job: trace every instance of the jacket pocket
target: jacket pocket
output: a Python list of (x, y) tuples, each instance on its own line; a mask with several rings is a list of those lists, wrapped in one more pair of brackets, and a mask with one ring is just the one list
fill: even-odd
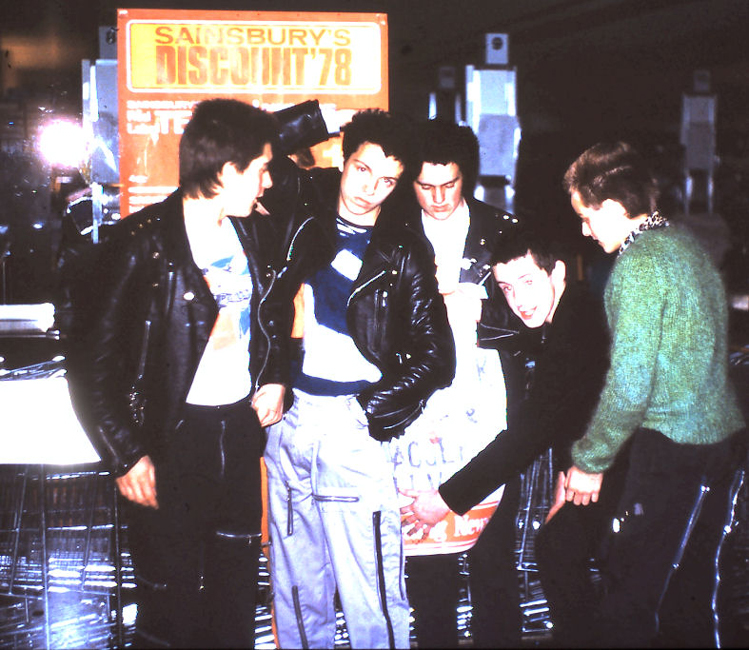
[(390, 288), (387, 286), (377, 288), (374, 293), (374, 309), (372, 326), (373, 330), (373, 341), (383, 350), (386, 340), (387, 329), (386, 325), (388, 313), (390, 296)]

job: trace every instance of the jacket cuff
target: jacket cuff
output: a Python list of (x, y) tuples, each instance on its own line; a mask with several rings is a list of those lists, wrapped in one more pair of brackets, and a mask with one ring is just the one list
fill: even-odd
[(452, 511), (461, 516), (470, 510), (473, 505), (465, 502), (466, 500), (460, 498), (460, 492), (457, 487), (453, 478), (451, 478), (441, 485), (439, 486), (438, 491), (445, 502)]

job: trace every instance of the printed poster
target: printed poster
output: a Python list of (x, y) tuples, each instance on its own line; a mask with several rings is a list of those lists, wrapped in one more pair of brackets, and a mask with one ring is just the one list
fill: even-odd
[[(178, 141), (196, 102), (213, 97), (233, 97), (273, 111), (310, 99), (318, 100), (331, 133), (363, 107), (388, 109), (387, 40), (387, 18), (385, 14), (365, 13), (119, 9), (118, 14), (118, 86), (121, 201), (120, 212), (124, 216), (163, 199), (178, 186)], [(313, 148), (316, 166), (337, 166), (341, 154), (337, 137)]]

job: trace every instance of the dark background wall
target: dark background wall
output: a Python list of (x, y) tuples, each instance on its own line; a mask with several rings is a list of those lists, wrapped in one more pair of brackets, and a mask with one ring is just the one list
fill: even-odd
[[(718, 154), (721, 162), (716, 177), (717, 209), (728, 228), (739, 262), (730, 274), (740, 284), (748, 284), (745, 264), (749, 202), (749, 6), (747, 0), (532, 0), (315, 0), (170, 0), (130, 2), (114, 0), (30, 0), (0, 5), (0, 73), (1, 109), (22, 105), (75, 113), (80, 107), (80, 59), (97, 57), (99, 25), (115, 25), (118, 6), (194, 9), (363, 11), (388, 13), (391, 109), (419, 118), (427, 116), (429, 92), (436, 89), (438, 67), (448, 65), (461, 72), (467, 64), (482, 65), (485, 32), (508, 32), (510, 64), (517, 69), (518, 110), (523, 132), (518, 168), (515, 210), (528, 219), (552, 227), (591, 255), (595, 252), (583, 243), (559, 182), (568, 163), (587, 146), (601, 139), (627, 138), (650, 155), (664, 181), (666, 201), (680, 188), (680, 151), (678, 140), (682, 94), (691, 90), (695, 70), (707, 70), (718, 101)], [(0, 200), (0, 216), (8, 202)], [(4, 119), (0, 131), (11, 128)]]

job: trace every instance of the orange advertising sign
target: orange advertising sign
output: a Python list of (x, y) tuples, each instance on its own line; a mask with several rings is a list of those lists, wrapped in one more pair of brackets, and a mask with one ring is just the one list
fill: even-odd
[[(308, 12), (195, 11), (120, 9), (118, 15), (121, 212), (124, 216), (167, 195), (178, 185), (177, 156), (179, 138), (196, 101), (217, 96), (234, 97), (273, 111), (310, 99), (318, 99), (325, 116), (338, 124), (345, 123), (356, 110), (369, 107), (388, 108), (387, 63), (387, 18), (384, 14)], [(315, 148), (316, 159), (324, 167), (336, 163), (337, 144), (335, 140)]]
[(499, 502), (498, 498), (493, 498), (476, 506), (461, 516), (451, 511), (429, 531), (428, 535), (424, 537), (418, 532), (404, 532), (404, 548), (407, 556), (435, 555), (465, 552), (473, 547), (496, 510)]
[(173, 93), (183, 91), (213, 93), (230, 91), (246, 93), (253, 88), (258, 93), (293, 93), (378, 94), (382, 85), (380, 54), (380, 26), (373, 23), (342, 23), (316, 27), (305, 22), (284, 21), (227, 25), (217, 21), (178, 21), (167, 23), (133, 21), (127, 33), (130, 51), (139, 52), (139, 65), (128, 68), (128, 89), (134, 92), (155, 90)]

